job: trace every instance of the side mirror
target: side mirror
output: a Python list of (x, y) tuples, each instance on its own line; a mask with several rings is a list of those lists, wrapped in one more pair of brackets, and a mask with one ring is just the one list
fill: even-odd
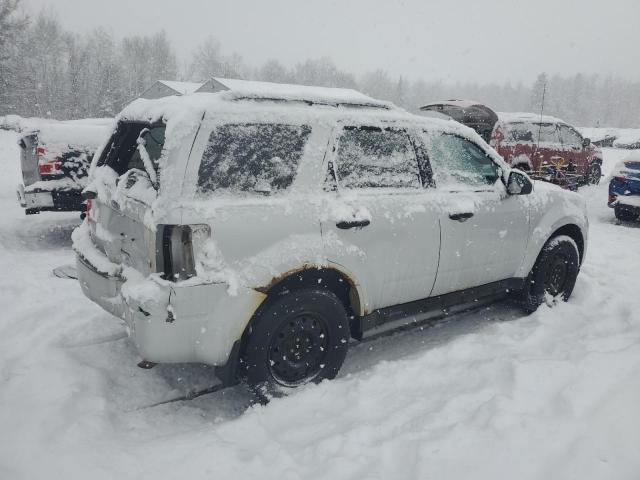
[(583, 141), (582, 145), (584, 148), (588, 147), (591, 143), (591, 142), (590, 138), (584, 138)]
[(520, 170), (516, 169), (512, 169), (509, 174), (507, 185), (507, 192), (512, 195), (524, 195), (529, 194), (533, 191), (533, 186), (532, 182), (526, 173)]

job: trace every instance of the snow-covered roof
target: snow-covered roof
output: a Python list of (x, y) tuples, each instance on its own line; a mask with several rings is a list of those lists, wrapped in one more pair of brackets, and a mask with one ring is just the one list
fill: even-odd
[(58, 120), (46, 118), (28, 117), (21, 117), (17, 115), (7, 115), (0, 118), (0, 128), (13, 130), (26, 133), (37, 130), (50, 125), (84, 125), (107, 126), (113, 125), (115, 118), (90, 118), (71, 120)]
[(173, 90), (177, 93), (183, 95), (195, 92), (199, 88), (202, 86), (202, 83), (190, 82), (175, 81), (161, 80), (157, 81), (168, 87)]
[(105, 141), (113, 130), (115, 125), (115, 120), (111, 119), (107, 122), (105, 118), (101, 121), (93, 124), (90, 120), (82, 121), (61, 122), (51, 123), (44, 123), (29, 132), (37, 132), (39, 143), (46, 145), (50, 148), (56, 148), (62, 150), (72, 147), (87, 149), (95, 149)]
[(196, 91), (213, 93), (227, 90), (232, 93), (235, 98), (245, 98), (302, 101), (323, 104), (359, 105), (386, 108), (395, 108), (391, 103), (375, 99), (353, 89), (310, 86), (294, 84), (286, 84), (214, 77), (205, 83)]
[[(238, 119), (237, 114), (247, 114), (255, 118), (263, 118), (268, 121), (316, 122), (334, 126), (336, 121), (381, 126), (388, 122), (413, 126), (419, 124), (426, 128), (454, 133), (476, 141), (482, 141), (480, 136), (472, 129), (457, 122), (412, 114), (387, 102), (378, 101), (357, 92), (352, 96), (347, 94), (352, 90), (307, 87), (303, 87), (299, 90), (290, 91), (280, 90), (276, 96), (277, 89), (259, 91), (263, 96), (252, 97), (256, 90), (237, 91), (229, 90), (213, 93), (198, 92), (181, 96), (171, 96), (154, 99), (137, 99), (123, 109), (116, 119), (120, 121), (141, 121), (153, 123), (162, 121), (167, 125), (165, 147), (170, 149), (169, 143), (178, 145), (186, 137), (193, 134), (200, 126), (203, 118), (229, 118)], [(381, 105), (385, 108), (360, 108), (363, 103), (363, 96), (371, 106)], [(502, 161), (496, 152), (496, 161)]]
[(562, 120), (553, 116), (536, 114), (537, 113), (525, 112), (496, 112), (498, 116), (500, 122), (511, 123), (517, 122), (538, 123), (567, 123)]

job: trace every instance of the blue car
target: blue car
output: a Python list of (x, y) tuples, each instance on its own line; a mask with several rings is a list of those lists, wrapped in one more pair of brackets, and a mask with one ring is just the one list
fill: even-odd
[(616, 218), (622, 221), (632, 221), (637, 220), (640, 216), (640, 153), (627, 158), (616, 166), (614, 173), (609, 185), (608, 206), (614, 208)]

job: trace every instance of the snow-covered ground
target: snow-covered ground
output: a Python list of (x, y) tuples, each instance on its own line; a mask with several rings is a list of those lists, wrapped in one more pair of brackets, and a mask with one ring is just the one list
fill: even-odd
[[(588, 255), (570, 302), (526, 316), (507, 302), (455, 316), (432, 327), (418, 328), (352, 347), (341, 375), (334, 381), (312, 386), (264, 406), (253, 405), (251, 397), (240, 387), (186, 401), (151, 406), (211, 383), (212, 370), (202, 366), (159, 366), (149, 371), (136, 368), (136, 354), (119, 323), (85, 298), (76, 282), (53, 277), (51, 268), (73, 262), (69, 233), (79, 222), (77, 214), (51, 213), (25, 217), (15, 198), (16, 158), (15, 133), (0, 131), (0, 263), (3, 273), (0, 284), (0, 479), (173, 479), (177, 478), (344, 479), (463, 479), (640, 479), (640, 225), (618, 224), (606, 204), (606, 184), (580, 189), (589, 202), (591, 226)], [(619, 160), (620, 151), (606, 150), (605, 173)]]

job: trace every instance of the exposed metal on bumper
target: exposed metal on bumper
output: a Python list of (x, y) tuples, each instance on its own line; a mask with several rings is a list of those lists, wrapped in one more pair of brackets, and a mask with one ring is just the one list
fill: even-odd
[(123, 279), (101, 273), (77, 254), (78, 279), (85, 295), (108, 312), (125, 320), (141, 357), (150, 362), (161, 363), (199, 362), (215, 365), (223, 365), (227, 363), (234, 343), (240, 338), (253, 314), (266, 296), (250, 288), (239, 288), (236, 295), (229, 295), (226, 284), (167, 285), (145, 280), (153, 284), (154, 295), (144, 298), (125, 298), (122, 293)]

